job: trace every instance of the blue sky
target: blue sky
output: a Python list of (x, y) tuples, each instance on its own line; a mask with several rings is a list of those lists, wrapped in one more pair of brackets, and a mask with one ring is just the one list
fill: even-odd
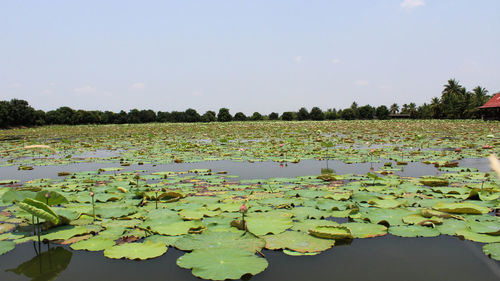
[(500, 0), (371, 0), (335, 1), (293, 0), (103, 1), (4, 1), (0, 3), (0, 100), (18, 98), (27, 100), (36, 108), (48, 110), (66, 105), (76, 109), (127, 110), (133, 108), (169, 111), (193, 108), (201, 112), (227, 107), (234, 113), (241, 111), (247, 114), (257, 111), (265, 114), (318, 106), (323, 109), (348, 107), (354, 100), (360, 105), (400, 104), (414, 102), (421, 104), (439, 95), (448, 78), (455, 78), (469, 89), (479, 85), (494, 93), (500, 91)]

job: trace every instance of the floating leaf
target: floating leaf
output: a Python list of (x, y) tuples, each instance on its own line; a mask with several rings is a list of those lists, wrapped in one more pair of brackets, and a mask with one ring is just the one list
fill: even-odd
[(243, 249), (252, 252), (262, 249), (265, 245), (265, 240), (257, 238), (249, 234), (242, 236), (242, 233), (222, 232), (216, 232), (206, 231), (201, 234), (185, 236), (177, 240), (174, 244), (175, 247), (181, 250), (187, 251), (201, 249), (231, 248), (238, 249)]
[(111, 247), (115, 245), (114, 241), (107, 238), (97, 236), (92, 238), (75, 243), (70, 246), (73, 250), (78, 250), (97, 251), (101, 251)]
[(162, 243), (158, 243), (147, 241), (143, 243), (127, 243), (111, 247), (104, 250), (104, 256), (115, 259), (121, 259), (123, 258), (135, 260), (142, 260), (154, 258), (162, 255), (167, 252), (167, 247)]
[(244, 250), (228, 248), (217, 248), (215, 249), (201, 249), (195, 250), (182, 256), (177, 259), (177, 265), (183, 268), (192, 269), (192, 275), (205, 279), (215, 280), (238, 279), (247, 274), (255, 275), (267, 269), (268, 263), (265, 259), (257, 257), (254, 253)]
[(387, 229), (384, 225), (368, 223), (363, 223), (349, 222), (351, 223), (346, 223), (342, 224), (350, 229), (352, 233), (354, 238), (369, 238), (386, 235), (387, 233)]
[(488, 213), (490, 212), (489, 208), (485, 207), (472, 203), (468, 202), (454, 203), (449, 203), (439, 202), (433, 206), (433, 209), (444, 212), (446, 212), (464, 214), (483, 214)]
[(439, 236), (440, 232), (433, 228), (416, 225), (412, 225), (408, 226), (392, 226), (388, 229), (390, 234), (402, 237), (432, 237)]
[(318, 226), (313, 229), (310, 229), (309, 232), (312, 235), (319, 238), (330, 239), (338, 240), (351, 239), (353, 238), (353, 234), (349, 228), (345, 226), (340, 225), (338, 226)]
[(483, 246), (483, 252), (487, 255), (493, 259), (498, 260), (500, 261), (500, 243), (492, 243)]
[(249, 231), (258, 236), (267, 235), (265, 234), (272, 233), (277, 234), (283, 232), (291, 227), (293, 224), (289, 214), (277, 212), (268, 212), (264, 213), (254, 213), (250, 215), (246, 218), (247, 227)]
[(272, 235), (266, 235), (264, 238), (266, 242), (266, 248), (271, 250), (284, 249), (288, 249), (293, 251), (302, 253), (313, 252), (320, 252), (326, 250), (334, 246), (335, 241), (333, 240), (323, 239), (317, 238), (302, 232), (292, 231), (286, 231), (280, 234)]
[(16, 244), (12, 241), (0, 241), (0, 255), (2, 255), (14, 249)]

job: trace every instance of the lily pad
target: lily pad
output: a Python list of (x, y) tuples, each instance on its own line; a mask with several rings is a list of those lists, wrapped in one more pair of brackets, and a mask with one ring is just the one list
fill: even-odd
[(167, 248), (164, 243), (158, 243), (147, 241), (143, 243), (127, 243), (111, 247), (104, 250), (104, 256), (115, 259), (121, 259), (123, 258), (135, 260), (143, 260), (158, 257), (162, 255), (167, 252)]
[(0, 255), (2, 255), (14, 249), (16, 244), (12, 241), (0, 241)]
[(284, 249), (288, 249), (293, 251), (302, 253), (315, 252), (320, 252), (326, 250), (330, 248), (335, 244), (335, 240), (323, 239), (317, 238), (307, 234), (301, 232), (293, 231), (286, 231), (280, 234), (272, 235), (266, 235), (264, 238), (266, 242), (266, 248), (271, 250)]
[(277, 234), (283, 232), (293, 226), (292, 220), (288, 214), (277, 212), (266, 212), (264, 213), (256, 213), (249, 215), (246, 219), (247, 227), (249, 231), (258, 236), (265, 235), (269, 233)]
[(215, 249), (201, 249), (195, 250), (182, 256), (177, 259), (177, 265), (183, 268), (192, 269), (192, 275), (205, 279), (215, 280), (238, 279), (247, 274), (255, 275), (267, 269), (268, 263), (265, 259), (257, 257), (254, 253), (244, 250), (229, 248), (217, 248)]
[(500, 243), (492, 243), (483, 246), (483, 252), (487, 255), (493, 259), (498, 260), (500, 261)]
[(101, 251), (111, 247), (115, 245), (114, 241), (107, 238), (97, 236), (95, 237), (81, 241), (75, 243), (70, 246), (73, 250), (78, 250), (97, 251)]
[(433, 206), (433, 209), (444, 212), (446, 212), (464, 214), (485, 214), (490, 212), (490, 209), (473, 203), (468, 202), (454, 203), (447, 203), (439, 202)]
[(313, 229), (310, 229), (309, 232), (311, 235), (319, 238), (328, 239), (340, 240), (351, 239), (353, 238), (353, 234), (349, 228), (345, 226), (340, 225), (338, 226), (318, 226)]
[(243, 235), (241, 233), (223, 232), (216, 232), (206, 231), (201, 234), (186, 236), (177, 240), (174, 244), (175, 247), (181, 250), (187, 251), (201, 249), (232, 248), (246, 250), (250, 252), (254, 252), (261, 249), (265, 246), (266, 242), (262, 239), (257, 238), (249, 234), (241, 236)]
[(352, 233), (354, 238), (370, 238), (375, 237), (382, 236), (387, 234), (387, 229), (384, 225), (368, 223), (363, 223), (349, 222), (351, 223), (346, 223), (342, 224), (350, 229)]
[(440, 232), (438, 230), (428, 227), (421, 226), (415, 225), (412, 225), (408, 226), (392, 226), (388, 229), (390, 234), (402, 237), (435, 237), (440, 235)]

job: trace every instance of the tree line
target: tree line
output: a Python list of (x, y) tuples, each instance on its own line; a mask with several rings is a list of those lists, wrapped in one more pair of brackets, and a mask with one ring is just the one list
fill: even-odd
[(400, 107), (396, 102), (388, 107), (384, 105), (376, 107), (369, 105), (360, 106), (355, 102), (348, 108), (338, 110), (334, 108), (324, 111), (318, 107), (313, 107), (310, 111), (303, 107), (296, 111), (283, 112), (281, 115), (275, 112), (266, 115), (256, 112), (248, 116), (241, 112), (231, 115), (229, 109), (221, 108), (218, 112), (210, 111), (200, 114), (194, 109), (190, 108), (184, 111), (173, 111), (169, 112), (133, 109), (128, 112), (122, 111), (117, 113), (109, 111), (85, 110), (75, 110), (66, 106), (50, 111), (36, 110), (28, 104), (26, 100), (14, 99), (7, 101), (0, 101), (0, 128), (24, 126), (37, 126), (57, 124), (71, 125), (84, 124), (113, 124), (163, 122), (219, 122), (242, 121), (279, 120), (289, 121), (296, 120), (329, 120), (342, 119), (346, 120), (363, 119), (387, 119), (391, 117), (406, 117), (418, 119), (471, 119), (482, 118), (478, 108), (491, 98), (486, 89), (478, 86), (469, 92), (454, 79), (450, 79), (444, 87), (440, 98), (436, 97), (428, 103), (418, 106), (414, 103), (404, 104)]

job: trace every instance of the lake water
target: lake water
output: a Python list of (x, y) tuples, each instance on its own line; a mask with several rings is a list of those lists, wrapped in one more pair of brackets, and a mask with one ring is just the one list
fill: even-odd
[[(262, 251), (269, 263), (269, 267), (263, 272), (251, 278), (251, 280), (395, 280), (500, 280), (500, 262), (491, 259), (482, 253), (482, 244), (469, 241), (463, 241), (456, 237), (443, 235), (433, 238), (403, 238), (390, 235), (367, 239), (354, 239), (350, 245), (336, 246), (318, 255), (297, 257), (288, 256), (279, 251)], [(17, 246), (15, 250), (0, 256), (0, 281), (31, 280), (43, 281), (48, 280), (105, 280), (109, 281), (140, 280), (199, 280), (188, 271), (179, 267), (174, 262), (184, 253), (171, 247), (165, 255), (151, 260), (142, 261), (116, 260), (105, 258), (102, 252), (73, 251), (68, 246), (52, 245), (41, 245), (43, 254), (36, 256), (33, 243), (25, 243)], [(168, 171), (186, 171), (192, 169), (207, 168), (215, 171), (226, 171), (232, 175), (238, 175), (240, 179), (251, 179), (275, 177), (290, 177), (321, 174), (321, 169), (327, 167), (326, 161), (306, 160), (295, 164), (282, 164), (274, 162), (243, 162), (221, 161), (159, 165), (139, 165), (124, 167), (125, 170)], [(78, 163), (66, 166), (54, 166), (36, 167), (31, 171), (18, 171), (16, 167), (0, 167), (0, 179), (19, 179), (23, 181), (39, 178), (57, 178), (57, 173), (63, 171), (75, 172), (95, 170), (106, 167), (116, 167), (117, 164)], [(345, 164), (339, 161), (328, 161), (328, 167), (338, 174), (354, 173), (365, 174), (372, 168), (376, 170), (383, 165), (384, 161), (379, 163)], [(409, 163), (396, 175), (416, 177), (426, 175), (434, 175), (442, 173), (433, 166), (420, 163)], [(476, 168), (484, 172), (489, 171), (487, 159), (466, 159), (459, 162), (461, 167)]]

